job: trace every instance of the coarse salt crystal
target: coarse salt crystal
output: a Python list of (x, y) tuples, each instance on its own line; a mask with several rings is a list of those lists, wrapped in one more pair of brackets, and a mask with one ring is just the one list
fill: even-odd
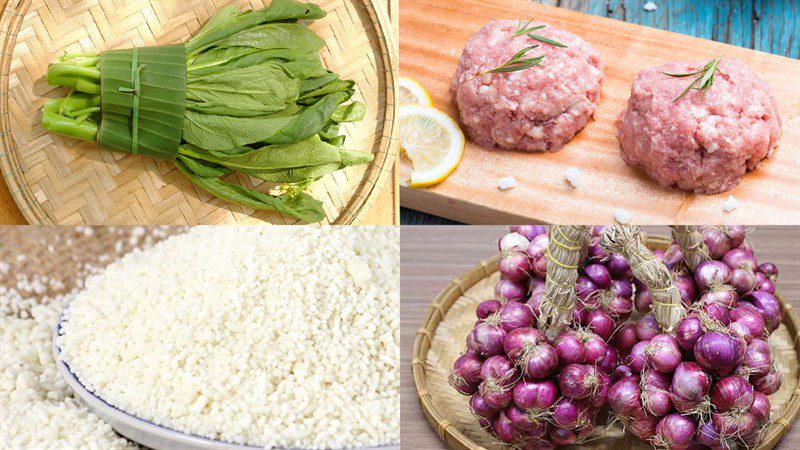
[(654, 11), (658, 9), (657, 5), (653, 2), (651, 1), (652, 2), (648, 2), (643, 6), (644, 10), (649, 12)]
[(617, 222), (624, 225), (629, 223), (631, 219), (631, 216), (629, 212), (624, 209), (616, 209), (614, 213), (614, 216)]
[(512, 176), (510, 177), (504, 177), (499, 179), (498, 182), (498, 186), (500, 190), (507, 190), (515, 187), (518, 185), (514, 177)]
[(574, 167), (568, 167), (565, 172), (565, 176), (570, 185), (576, 188), (580, 187), (581, 181), (581, 172), (578, 168)]
[(728, 213), (732, 212), (735, 209), (739, 206), (739, 202), (733, 195), (729, 195), (729, 196), (723, 205), (723, 210)]

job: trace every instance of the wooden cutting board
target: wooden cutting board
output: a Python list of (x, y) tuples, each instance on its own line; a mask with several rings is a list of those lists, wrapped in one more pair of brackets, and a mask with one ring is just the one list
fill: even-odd
[[(642, 224), (699, 223), (800, 224), (800, 61), (716, 42), (521, 0), (404, 0), (400, 13), (401, 74), (416, 79), (430, 94), (436, 107), (457, 118), (458, 110), (449, 93), (449, 86), (463, 48), (470, 37), (487, 22), (494, 19), (541, 20), (581, 36), (601, 53), (605, 76), (601, 100), (595, 118), (560, 151), (555, 153), (530, 153), (486, 150), (468, 141), (460, 164), (450, 177), (435, 187), (424, 189), (401, 188), (401, 206), (469, 223), (501, 224), (527, 222), (571, 223), (610, 223), (614, 221), (614, 210), (621, 207), (631, 213), (633, 222)], [(633, 78), (638, 71), (673, 60), (710, 60), (717, 56), (736, 57), (745, 60), (773, 89), (783, 121), (783, 136), (773, 156), (752, 172), (732, 191), (715, 195), (698, 195), (680, 190), (662, 188), (642, 171), (624, 165), (615, 133), (616, 115), (626, 107)], [(563, 175), (569, 166), (579, 167), (583, 182), (579, 189), (569, 188)], [(520, 186), (501, 192), (497, 186), (498, 178), (514, 175)], [(731, 193), (741, 204), (732, 214), (723, 212), (723, 203)], [(401, 185), (407, 178), (407, 172), (401, 175)], [(405, 170), (409, 168), (408, 160), (402, 162)]]

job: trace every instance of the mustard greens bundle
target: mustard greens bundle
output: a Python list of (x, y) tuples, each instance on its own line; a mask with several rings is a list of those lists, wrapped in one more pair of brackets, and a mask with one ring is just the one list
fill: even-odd
[[(84, 53), (65, 54), (49, 67), (45, 80), (51, 85), (69, 88), (67, 97), (48, 100), (43, 109), (42, 126), (49, 131), (98, 144), (102, 148), (169, 160), (198, 187), (227, 201), (257, 209), (273, 209), (307, 222), (318, 222), (325, 218), (321, 202), (304, 192), (312, 182), (333, 171), (370, 162), (372, 154), (343, 148), (345, 136), (339, 134), (339, 124), (361, 120), (365, 113), (365, 104), (351, 100), (355, 84), (326, 69), (319, 55), (325, 41), (297, 21), (323, 18), (326, 14), (318, 5), (290, 0), (273, 0), (268, 8), (243, 12), (232, 6), (223, 8), (184, 44)], [(233, 171), (276, 184), (273, 195), (222, 180)]]

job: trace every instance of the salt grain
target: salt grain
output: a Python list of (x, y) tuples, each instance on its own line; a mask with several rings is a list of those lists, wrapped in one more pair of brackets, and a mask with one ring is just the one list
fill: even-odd
[(631, 216), (629, 212), (624, 209), (616, 209), (614, 213), (615, 220), (620, 224), (628, 224), (631, 220)]
[(723, 209), (726, 213), (730, 213), (731, 212), (739, 206), (739, 202), (733, 195), (729, 195), (729, 196), (726, 200), (723, 205)]
[(517, 182), (513, 176), (509, 176), (511, 177), (504, 177), (499, 179), (498, 182), (498, 186), (500, 190), (504, 191), (518, 186)]
[(565, 176), (570, 185), (576, 188), (580, 187), (581, 183), (581, 172), (578, 168), (574, 167), (568, 167), (565, 172)]

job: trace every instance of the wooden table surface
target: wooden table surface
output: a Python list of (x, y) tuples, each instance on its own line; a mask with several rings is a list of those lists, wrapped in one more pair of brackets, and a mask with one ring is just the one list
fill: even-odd
[[(798, 59), (800, 55), (800, 3), (796, 0), (774, 0), (770, 1), (752, 0), (655, 0), (658, 10), (646, 12), (642, 6), (649, 0), (541, 0), (546, 4), (699, 37)], [(454, 224), (458, 222), (401, 207), (400, 224)]]
[[(395, 166), (390, 177), (386, 181), (384, 186), (371, 208), (364, 217), (361, 223), (369, 225), (388, 224), (399, 224), (399, 194), (398, 183), (399, 177), (398, 168)], [(0, 184), (0, 225), (23, 225), (27, 223), (18, 206), (10, 194), (7, 184), (3, 180)], [(399, 0), (386, 0), (387, 8), (395, 29), (395, 36), (398, 36), (398, 16)], [(0, 10), (5, 9), (6, 0), (0, 0)]]
[[(456, 277), (471, 269), (480, 261), (497, 253), (496, 240), (505, 233), (505, 226), (403, 226), (401, 232), (401, 358), (402, 362), (401, 419), (401, 439), (403, 448), (432, 450), (447, 449), (425, 418), (418, 404), (410, 364), (415, 333), (420, 328), (427, 313), (427, 308), (440, 290)], [(761, 260), (775, 262), (780, 270), (778, 289), (796, 308), (800, 308), (800, 227), (771, 227), (763, 226), (755, 229), (749, 238), (756, 249)], [(796, 420), (775, 449), (784, 450), (800, 448), (800, 426)], [(649, 234), (669, 234), (667, 227), (645, 227)]]

